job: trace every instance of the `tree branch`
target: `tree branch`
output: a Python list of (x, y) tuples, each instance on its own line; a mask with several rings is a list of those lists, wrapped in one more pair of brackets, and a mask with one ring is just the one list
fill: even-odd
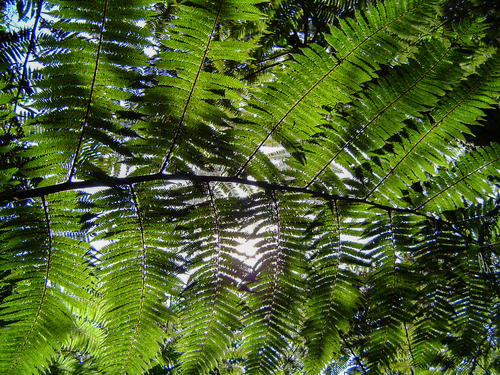
[(83, 181), (70, 181), (55, 185), (41, 187), (29, 190), (24, 190), (0, 194), (0, 204), (5, 204), (20, 200), (24, 200), (71, 190), (80, 190), (99, 187), (112, 187), (152, 181), (186, 181), (206, 183), (209, 182), (218, 182), (240, 184), (276, 191), (303, 193), (311, 196), (328, 200), (352, 202), (353, 203), (363, 203), (379, 209), (414, 214), (435, 220), (434, 217), (419, 212), (413, 209), (397, 208), (368, 201), (364, 199), (347, 196), (341, 196), (313, 190), (308, 188), (283, 185), (264, 181), (249, 180), (237, 177), (217, 176), (186, 174), (187, 173), (167, 174), (157, 173), (155, 174), (119, 178), (113, 177), (108, 177), (101, 179), (95, 179)]
[(302, 193), (329, 201), (341, 201), (353, 203), (362, 203), (381, 210), (411, 214), (423, 217), (433, 222), (439, 222), (445, 225), (454, 232), (476, 244), (482, 247), (490, 245), (482, 245), (477, 241), (459, 230), (451, 223), (443, 219), (421, 212), (416, 209), (408, 208), (398, 208), (369, 201), (363, 198), (359, 198), (348, 196), (343, 196), (317, 191), (304, 187), (296, 187), (262, 181), (250, 180), (237, 177), (198, 175), (184, 173), (170, 174), (158, 173), (154, 174), (119, 178), (115, 177), (108, 177), (83, 181), (68, 181), (60, 184), (42, 187), (29, 190), (14, 191), (0, 194), (0, 204), (6, 205), (21, 200), (25, 200), (71, 190), (81, 190), (98, 187), (107, 188), (144, 182), (157, 181), (188, 181), (201, 183), (216, 182), (231, 183), (257, 187), (264, 189), (276, 191)]

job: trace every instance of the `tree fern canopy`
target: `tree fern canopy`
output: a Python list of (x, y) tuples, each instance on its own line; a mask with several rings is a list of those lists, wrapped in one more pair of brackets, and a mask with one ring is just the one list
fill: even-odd
[(346, 1), (320, 0), (192, 0), (157, 3), (147, 0), (5, 1), (0, 8), (5, 25), (0, 27), (0, 122), (0, 374), (364, 374), (499, 373), (499, 211), (500, 155), (498, 115), (500, 73), (498, 5), (488, 0), (450, 1), (426, 0)]

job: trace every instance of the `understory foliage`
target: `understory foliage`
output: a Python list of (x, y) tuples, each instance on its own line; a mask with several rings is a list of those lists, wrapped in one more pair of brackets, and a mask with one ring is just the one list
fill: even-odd
[[(12, 24), (0, 30), (0, 186), (0, 374), (72, 373), (85, 374), (406, 374), (500, 373), (499, 333), (499, 193), (500, 146), (491, 139), (475, 145), (473, 134), (497, 107), (500, 94), (500, 61), (496, 18), (487, 1), (447, 2), (438, 0), (328, 1), (192, 0), (157, 3), (151, 0), (5, 1), (2, 10)], [(31, 21), (14, 25), (15, 18)]]

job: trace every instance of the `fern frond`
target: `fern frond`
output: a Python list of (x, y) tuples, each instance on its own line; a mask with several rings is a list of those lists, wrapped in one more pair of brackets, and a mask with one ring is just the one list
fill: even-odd
[[(163, 201), (147, 194), (152, 187), (147, 185), (128, 186), (118, 189), (110, 189), (96, 193), (94, 199), (101, 209), (107, 207), (96, 220), (97, 225), (96, 240), (101, 239), (106, 241), (107, 245), (101, 250), (99, 279), (106, 317), (106, 339), (104, 345), (103, 366), (111, 372), (124, 372), (141, 373), (154, 365), (155, 358), (159, 355), (160, 345), (165, 335), (162, 328), (170, 318), (170, 313), (165, 304), (166, 296), (177, 294), (178, 282), (174, 272), (177, 268), (176, 256), (170, 250), (168, 239), (164, 234), (170, 226), (163, 216), (158, 217), (163, 210)], [(152, 207), (156, 207), (160, 210), (154, 215), (149, 214)]]
[(490, 289), (487, 284), (487, 274), (482, 267), (477, 246), (467, 246), (466, 251), (460, 252), (459, 257), (460, 267), (456, 270), (460, 277), (456, 285), (457, 292), (452, 301), (455, 314), (452, 318), (453, 326), (453, 333), (459, 336), (448, 345), (456, 358), (470, 357), (472, 353), (478, 351), (482, 342), (482, 338), (487, 335), (491, 317), (490, 312), (492, 307), (493, 297)]
[(365, 235), (373, 238), (364, 248), (369, 251), (373, 262), (371, 271), (367, 278), (366, 307), (366, 319), (370, 322), (368, 336), (369, 346), (373, 349), (366, 353), (369, 366), (373, 371), (380, 371), (385, 367), (390, 368), (391, 362), (396, 359), (399, 351), (406, 343), (404, 324), (412, 321), (412, 312), (413, 300), (415, 291), (413, 285), (416, 277), (410, 271), (410, 267), (407, 258), (415, 218), (390, 212), (382, 214), (377, 220), (371, 220), (369, 225), (366, 229)]
[[(137, 76), (132, 69), (146, 64), (146, 57), (142, 49), (147, 45), (145, 30), (138, 25), (147, 16), (149, 3), (136, 1), (125, 3), (121, 1), (105, 0), (99, 2), (61, 2), (50, 14), (59, 20), (53, 25), (67, 36), (60, 38), (45, 38), (43, 47), (53, 52), (39, 57), (39, 62), (45, 66), (40, 71), (46, 78), (37, 85), (42, 90), (37, 93), (35, 106), (41, 114), (37, 118), (34, 129), (26, 140), (32, 145), (32, 157), (44, 155), (45, 175), (49, 184), (76, 177), (83, 178), (95, 175), (100, 168), (104, 154), (131, 155), (123, 146), (123, 135), (134, 137), (135, 133), (117, 121), (114, 113), (122, 108), (119, 103), (132, 95), (127, 91)], [(85, 147), (97, 147), (99, 151), (90, 157), (84, 153)], [(28, 176), (42, 172), (30, 165), (25, 172)]]
[[(325, 126), (327, 143), (320, 146), (336, 151), (327, 162), (311, 179), (306, 186), (310, 185), (325, 172), (332, 163), (337, 163), (346, 168), (351, 168), (362, 160), (365, 153), (370, 150), (377, 150), (384, 147), (389, 137), (402, 131), (405, 127), (404, 121), (410, 117), (421, 118), (424, 112), (432, 107), (440, 96), (444, 95), (448, 87), (466, 73), (460, 66), (460, 57), (453, 56), (453, 50), (444, 46), (440, 41), (435, 40), (424, 45), (421, 50), (420, 59), (411, 61), (407, 64), (392, 70), (392, 74), (377, 80), (376, 84), (370, 85), (370, 89), (360, 96), (345, 115), (341, 115), (339, 119), (335, 118), (333, 126)], [(319, 159), (320, 152), (312, 147), (311, 152), (315, 159)], [(442, 77), (445, 72), (449, 79), (448, 83), (442, 81)], [(372, 193), (379, 185), (375, 185), (365, 198), (369, 198)], [(345, 150), (349, 150), (349, 157), (345, 158)], [(339, 144), (339, 138), (346, 141)]]
[(2, 209), (2, 269), (9, 273), (3, 280), (12, 286), (12, 293), (4, 299), (0, 308), (0, 317), (5, 325), (1, 330), (0, 350), (3, 354), (0, 363), (1, 371), (6, 374), (35, 373), (48, 365), (50, 359), (65, 340), (73, 323), (68, 306), (79, 306), (78, 298), (87, 298), (86, 288), (89, 280), (88, 270), (82, 259), (86, 252), (85, 244), (78, 239), (71, 238), (72, 231), (79, 232), (78, 200), (73, 200), (74, 195), (60, 194), (38, 200), (25, 205), (15, 205)]
[(258, 249), (256, 253), (257, 260), (247, 285), (251, 292), (244, 295), (245, 307), (243, 336), (244, 340), (243, 349), (247, 354), (246, 366), (249, 374), (273, 373), (279, 366), (292, 336), (294, 332), (298, 332), (301, 323), (300, 308), (303, 298), (303, 281), (300, 276), (304, 263), (304, 255), (307, 245), (302, 240), (301, 233), (306, 229), (308, 221), (304, 214), (309, 204), (299, 194), (295, 195), (297, 200), (287, 200), (273, 191), (268, 195), (260, 194), (254, 197), (258, 203), (253, 208), (262, 212), (257, 217), (255, 233), (259, 239), (256, 245)]
[(154, 65), (161, 73), (154, 77), (157, 83), (145, 92), (145, 98), (139, 98), (140, 103), (146, 103), (140, 110), (149, 116), (146, 121), (137, 123), (136, 128), (140, 134), (147, 135), (150, 142), (164, 154), (161, 161), (154, 159), (148, 161), (148, 171), (157, 166), (160, 172), (171, 171), (185, 171), (191, 168), (190, 164), (204, 169), (208, 155), (205, 151), (208, 146), (216, 157), (212, 156), (212, 163), (227, 164), (229, 152), (226, 134), (229, 118), (220, 102), (226, 101), (230, 102), (239, 98), (235, 91), (245, 88), (243, 84), (229, 74), (218, 73), (211, 66), (215, 60), (240, 61), (249, 58), (248, 52), (255, 46), (246, 41), (221, 41), (218, 30), (223, 30), (227, 22), (242, 23), (246, 21), (259, 19), (261, 15), (255, 6), (258, 1), (222, 0), (214, 2), (202, 0), (188, 4), (181, 4), (168, 32), (168, 37), (163, 40), (165, 52), (160, 53)]
[[(222, 363), (235, 339), (235, 331), (240, 327), (239, 314), (240, 299), (236, 292), (236, 288), (241, 271), (241, 261), (234, 257), (234, 250), (238, 243), (237, 223), (230, 222), (237, 200), (226, 198), (218, 186), (207, 183), (203, 188), (206, 197), (193, 197), (198, 202), (183, 220), (183, 228), (179, 229), (184, 233), (184, 250), (188, 253), (190, 268), (190, 277), (183, 297), (185, 306), (179, 320), (181, 335), (179, 342), (179, 350), (183, 353), (181, 358), (183, 373), (188, 374), (206, 373), (216, 368)], [(189, 228), (197, 228), (194, 232)]]
[(448, 318), (452, 315), (454, 311), (449, 299), (451, 292), (450, 284), (455, 276), (452, 270), (455, 266), (455, 255), (460, 245), (460, 239), (456, 236), (440, 227), (439, 223), (430, 223), (426, 222), (417, 232), (422, 236), (414, 252), (416, 270), (426, 278), (416, 298), (415, 325), (412, 337), (415, 361), (415, 366), (427, 368), (431, 364), (435, 363), (439, 360), (437, 356), (439, 352), (446, 350), (446, 337), (451, 328)]
[(462, 133), (469, 132), (466, 124), (474, 124), (482, 114), (481, 109), (486, 108), (494, 104), (494, 99), (488, 94), (493, 90), (498, 90), (497, 66), (495, 60), (486, 63), (480, 67), (481, 76), (468, 76), (467, 84), (461, 83), (439, 101), (437, 109), (428, 114), (428, 119), (417, 122), (406, 128), (408, 136), (402, 138), (400, 142), (393, 142), (393, 158), (380, 158), (381, 166), (373, 165), (373, 177), (379, 175), (383, 176), (365, 197), (368, 197), (378, 190), (377, 195), (388, 196), (393, 192), (395, 196), (401, 196), (403, 191), (417, 181), (426, 180), (428, 175), (435, 175), (437, 167), (446, 168), (450, 161), (442, 154), (435, 150), (447, 148), (458, 139), (462, 139)]
[[(374, 162), (371, 166), (370, 186), (364, 186), (367, 192), (359, 191), (368, 199), (382, 184), (386, 184), (396, 195), (400, 194), (393, 186), (398, 182), (405, 182), (400, 189), (402, 190), (416, 181), (418, 176), (408, 182), (410, 173), (401, 171), (404, 159), (409, 155), (416, 158), (415, 148), (428, 145), (422, 154), (435, 156), (430, 160), (438, 165), (443, 165), (447, 162), (434, 152), (437, 146), (426, 140), (422, 145), (418, 143), (405, 152), (399, 149), (398, 139), (407, 131), (411, 131), (407, 124), (409, 118), (419, 119), (426, 118), (426, 112), (463, 77), (469, 73), (460, 66), (467, 61), (469, 55), (462, 52), (457, 46), (466, 45), (469, 39), (486, 27), (482, 22), (473, 23), (469, 22), (458, 29), (451, 42), (434, 39), (425, 42), (413, 55), (407, 64), (392, 69), (388, 75), (380, 78), (366, 90), (348, 110), (332, 118), (331, 124), (325, 124), (325, 141), (318, 146), (312, 145), (310, 149), (312, 163), (321, 163), (324, 153), (321, 149), (334, 150), (330, 159), (311, 179), (306, 186), (310, 185), (328, 171), (331, 164), (337, 163), (349, 170), (361, 161), (369, 150), (375, 153), (374, 157), (379, 158), (380, 149), (387, 151), (386, 158), (380, 158), (381, 167)], [(429, 157), (417, 159), (423, 167), (415, 169), (428, 171), (430, 167), (424, 163)], [(403, 159), (393, 167), (385, 166), (387, 162), (391, 163), (403, 153)], [(417, 160), (410, 158), (407, 162), (413, 166)], [(436, 135), (436, 140), (441, 139), (442, 135)], [(332, 181), (332, 176), (325, 181)]]
[(68, 339), (63, 345), (63, 351), (68, 351), (77, 352), (90, 357), (97, 363), (102, 355), (102, 350), (106, 336), (106, 332), (102, 323), (104, 316), (101, 304), (99, 297), (93, 296), (94, 298), (81, 301), (78, 308), (72, 308), (70, 312), (74, 319), (74, 326), (70, 331)]
[[(256, 99), (249, 102), (247, 109), (253, 118), (249, 120), (252, 124), (249, 134), (240, 141), (245, 150), (241, 152), (248, 155), (245, 162), (239, 169), (237, 175), (241, 175), (249, 167), (248, 173), (262, 175), (263, 166), (258, 167), (251, 162), (269, 140), (273, 139), (286, 148), (295, 159), (304, 164), (308, 156), (301, 143), (309, 140), (322, 130), (318, 128), (328, 113), (325, 109), (339, 104), (352, 102), (354, 95), (362, 90), (363, 84), (375, 78), (381, 64), (388, 64), (394, 59), (397, 49), (409, 42), (402, 39), (396, 39), (390, 30), (408, 24), (428, 9), (425, 1), (401, 4), (397, 2), (380, 3), (377, 8), (370, 8), (369, 15), (358, 14), (356, 20), (351, 22), (341, 21), (340, 28), (331, 28), (331, 35), (325, 35), (332, 53), (313, 45), (309, 49), (302, 49), (303, 55), (294, 55), (295, 62), (287, 64), (287, 71), (282, 74), (277, 74), (277, 79), (256, 94)], [(282, 104), (279, 107), (272, 104), (278, 101)]]
[[(198, 374), (244, 372), (249, 374), (322, 373), (423, 373), (498, 372), (499, 281), (500, 232), (499, 193), (500, 146), (494, 142), (485, 147), (464, 145), (464, 134), (478, 133), (471, 125), (494, 122), (500, 88), (498, 45), (488, 34), (494, 29), (486, 13), (474, 20), (477, 11), (451, 18), (441, 12), (442, 0), (389, 0), (355, 7), (347, 1), (174, 0), (165, 5), (145, 0), (55, 0), (43, 9), (42, 2), (20, 0), (18, 14), (31, 12), (36, 25), (28, 31), (2, 32), (9, 40), (0, 42), (0, 126), (0, 373), (76, 372), (121, 374), (164, 373)], [(242, 255), (240, 244), (248, 239), (256, 248), (255, 256)], [(268, 30), (278, 17), (294, 29)], [(319, 19), (332, 20), (315, 31), (310, 29)], [(289, 36), (292, 43), (266, 44)], [(290, 18), (273, 13), (292, 8)], [(266, 12), (274, 17), (270, 24), (262, 19)]]
[(18, 2), (18, 10), (20, 20), (23, 16), (23, 5), (27, 6), (26, 13), (30, 7), (33, 11), (34, 20), (33, 24), (29, 29), (28, 27), (22, 28), (18, 31), (9, 30), (6, 32), (2, 30), (0, 46), (0, 62), (5, 70), (1, 77), (12, 81), (12, 85), (9, 89), (16, 95), (15, 106), (19, 105), (23, 99), (29, 97), (34, 91), (34, 84), (29, 65), (38, 49), (37, 38), (43, 5), (39, 3), (35, 5), (31, 0), (23, 4), (23, 2)]
[(496, 174), (500, 160), (500, 148), (496, 143), (490, 146), (467, 153), (457, 159), (450, 169), (441, 169), (432, 180), (432, 183), (427, 190), (428, 195), (415, 200), (417, 204), (417, 209), (425, 208), (427, 211), (433, 207), (438, 207), (443, 210), (452, 210), (457, 207), (463, 207), (466, 202), (475, 202), (475, 196), (490, 197), (494, 194), (493, 188), (488, 182), (489, 177)]
[(325, 208), (315, 220), (315, 228), (310, 235), (315, 238), (309, 263), (310, 273), (308, 280), (307, 305), (304, 312), (305, 320), (302, 332), (308, 350), (305, 360), (305, 368), (308, 373), (318, 374), (335, 358), (339, 355), (343, 346), (339, 333), (348, 331), (358, 304), (360, 304), (361, 296), (360, 287), (363, 281), (357, 275), (356, 271), (369, 265), (359, 243), (351, 242), (347, 236), (354, 236), (361, 234), (350, 228), (346, 220), (352, 213), (348, 207), (342, 207), (339, 202), (334, 201), (329, 208)]
[(415, 357), (417, 366), (425, 366), (429, 363), (439, 363), (442, 359), (436, 354), (447, 350), (457, 364), (461, 358), (468, 358), (479, 349), (490, 323), (490, 314), (493, 307), (493, 297), (496, 293), (492, 289), (493, 284), (489, 282), (489, 270), (483, 266), (481, 253), (478, 246), (471, 244), (469, 239), (442, 229), (438, 224), (427, 225), (426, 232), (422, 231), (422, 236), (427, 233), (417, 250), (415, 259), (418, 269), (425, 277), (425, 282), (417, 298), (418, 306), (414, 336)]

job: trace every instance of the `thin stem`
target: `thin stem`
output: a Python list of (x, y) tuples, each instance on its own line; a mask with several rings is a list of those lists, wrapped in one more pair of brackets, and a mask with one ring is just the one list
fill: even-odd
[[(23, 65), (23, 69), (21, 78), (15, 100), (14, 105), (13, 113), (17, 113), (17, 109), (19, 100), (21, 96), (23, 90), (22, 85), (26, 84), (27, 79), (27, 75), (29, 60), (30, 56), (33, 51), (35, 47), (36, 32), (43, 7), (43, 0), (41, 0), (39, 3), (32, 30), (31, 31), (30, 41)], [(12, 123), (10, 121), (9, 126), (7, 133), (9, 133), (12, 127)]]

